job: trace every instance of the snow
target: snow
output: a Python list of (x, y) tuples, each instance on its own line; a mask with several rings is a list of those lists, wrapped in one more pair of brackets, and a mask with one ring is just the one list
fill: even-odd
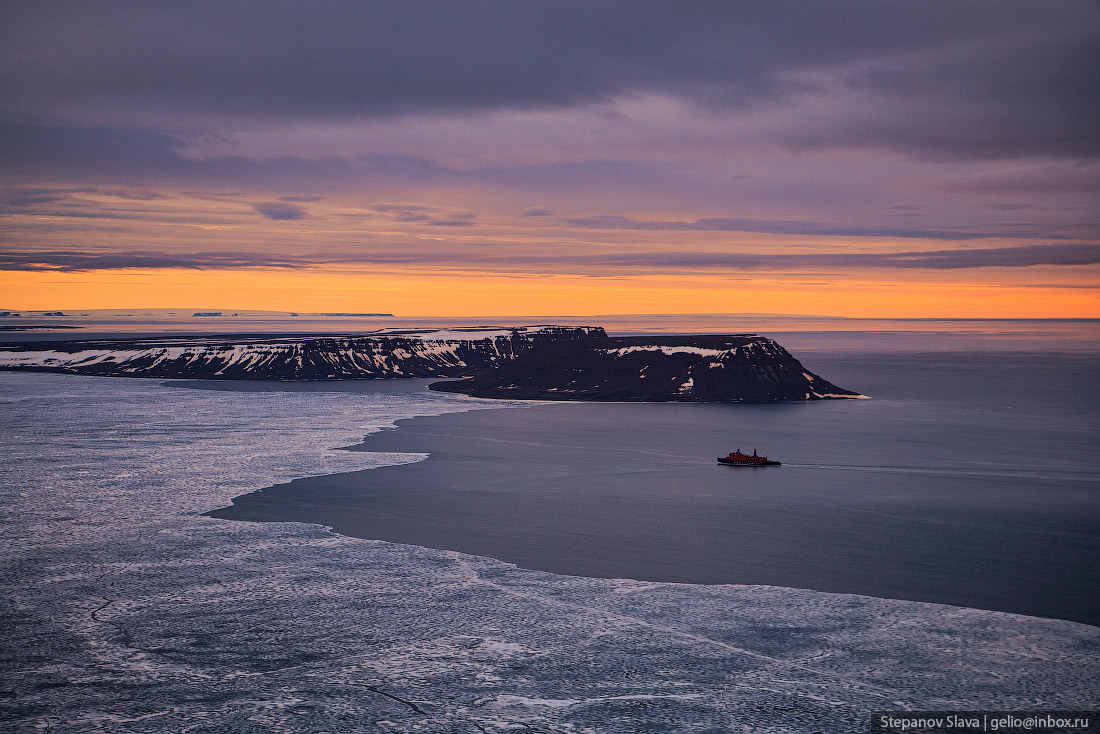
[(86, 349), (75, 352), (53, 350), (39, 351), (0, 351), (0, 367), (88, 367), (107, 362), (112, 362), (121, 365), (131, 362), (151, 360), (151, 365), (142, 365), (133, 369), (143, 370), (166, 361), (174, 361), (185, 357), (190, 363), (199, 359), (206, 361), (226, 361), (223, 369), (243, 360), (259, 360), (264, 356), (292, 350), (295, 345), (246, 344), (228, 346), (162, 346), (139, 349)]
[(615, 349), (610, 349), (600, 350), (605, 353), (620, 356), (636, 352), (658, 351), (666, 355), (681, 354), (692, 354), (702, 356), (716, 356), (727, 355), (736, 350), (723, 350), (707, 349), (695, 347), (681, 347), (659, 346), (654, 345), (652, 346), (634, 346)]
[(52, 359), (56, 359), (59, 353), (52, 351), (0, 351), (0, 366), (16, 366), (43, 365)]
[(439, 341), (426, 341), (423, 345), (418, 347), (417, 354), (421, 356), (428, 355), (442, 355), (444, 354), (454, 356), (454, 352), (457, 345), (453, 342)]

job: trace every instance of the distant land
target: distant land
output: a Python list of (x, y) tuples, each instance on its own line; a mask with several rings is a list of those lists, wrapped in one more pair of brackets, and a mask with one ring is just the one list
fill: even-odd
[(602, 327), (541, 325), (504, 327), (459, 327), (443, 330), (388, 329), (360, 335), (305, 335), (274, 337), (248, 335), (36, 342), (0, 345), (0, 369), (61, 372), (87, 375), (225, 380), (337, 380), (393, 378), (467, 378), (456, 382), (432, 383), (432, 389), (490, 398), (651, 402), (762, 402), (862, 397), (858, 393), (838, 387), (805, 369), (791, 354), (773, 340), (758, 335), (609, 337)]
[(214, 309), (175, 308), (171, 309), (93, 309), (47, 310), (12, 309), (0, 310), (0, 319), (5, 318), (69, 317), (74, 318), (161, 318), (169, 316), (184, 316), (208, 318), (271, 318), (294, 317), (333, 317), (338, 318), (355, 317), (378, 318), (395, 318), (394, 313), (382, 312), (306, 312), (278, 311), (247, 309)]
[[(602, 326), (610, 336), (765, 334), (810, 363), (819, 353), (858, 350), (899, 350), (917, 353), (935, 351), (970, 351), (976, 349), (1035, 349), (1085, 353), (1095, 353), (1100, 342), (1100, 318), (1046, 318), (1036, 319), (862, 318), (819, 315), (728, 313), (557, 315), (550, 314), (459, 316), (343, 316), (325, 315), (347, 311), (303, 312), (192, 308), (184, 309), (133, 309), (63, 310), (64, 316), (44, 315), (58, 311), (23, 311), (7, 308), (8, 317), (0, 317), (0, 331), (9, 343), (20, 341), (60, 342), (73, 340), (73, 328), (82, 329), (82, 339), (95, 340), (178, 337), (197, 338), (221, 334), (226, 341), (242, 337), (271, 339), (292, 335), (365, 335), (393, 329), (424, 330), (504, 324), (558, 324), (576, 327), (594, 323)], [(193, 317), (197, 311), (240, 315), (219, 317)]]
[[(394, 314), (390, 313), (356, 313), (330, 312), (328, 313), (306, 314), (308, 316), (339, 317), (369, 317), (394, 318)], [(238, 317), (242, 316), (251, 317), (256, 315), (250, 312), (241, 312), (237, 311), (229, 313), (218, 311), (201, 311), (193, 313), (193, 317)], [(300, 314), (296, 312), (286, 312), (280, 314), (292, 317), (296, 317)]]

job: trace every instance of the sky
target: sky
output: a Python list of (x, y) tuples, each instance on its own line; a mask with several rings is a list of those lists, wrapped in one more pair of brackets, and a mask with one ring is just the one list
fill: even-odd
[(1100, 317), (1100, 3), (1093, 1), (701, 2), (589, 1), (201, 2), (178, 3), (9, 1), (0, 5), (0, 309), (213, 307), (306, 311), (382, 311), (407, 316), (727, 312), (824, 314), (857, 317)]

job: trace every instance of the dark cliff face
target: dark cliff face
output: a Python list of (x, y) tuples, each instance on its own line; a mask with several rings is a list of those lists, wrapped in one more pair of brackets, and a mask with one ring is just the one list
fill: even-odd
[(532, 349), (494, 371), (460, 381), (431, 384), (430, 389), (493, 398), (640, 402), (763, 402), (863, 397), (836, 386), (805, 369), (798, 360), (772, 340), (754, 335), (707, 336), (610, 338), (545, 344)]
[(542, 344), (579, 339), (595, 342), (607, 337), (601, 327), (534, 326), (467, 328), (438, 331), (398, 331), (363, 336), (233, 337), (198, 337), (174, 339), (52, 342), (0, 350), (0, 367), (92, 375), (167, 378), (261, 380), (323, 380), (410, 377), (416, 378), (457, 377), (493, 369)]

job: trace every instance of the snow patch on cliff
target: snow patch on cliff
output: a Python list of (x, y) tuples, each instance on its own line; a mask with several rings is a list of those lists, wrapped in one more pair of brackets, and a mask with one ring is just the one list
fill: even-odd
[(729, 354), (737, 350), (722, 350), (683, 346), (647, 346), (633, 346), (614, 349), (608, 349), (600, 350), (605, 353), (617, 356), (622, 356), (636, 352), (645, 352), (656, 351), (667, 355), (680, 354), (691, 354), (701, 356), (719, 356)]

